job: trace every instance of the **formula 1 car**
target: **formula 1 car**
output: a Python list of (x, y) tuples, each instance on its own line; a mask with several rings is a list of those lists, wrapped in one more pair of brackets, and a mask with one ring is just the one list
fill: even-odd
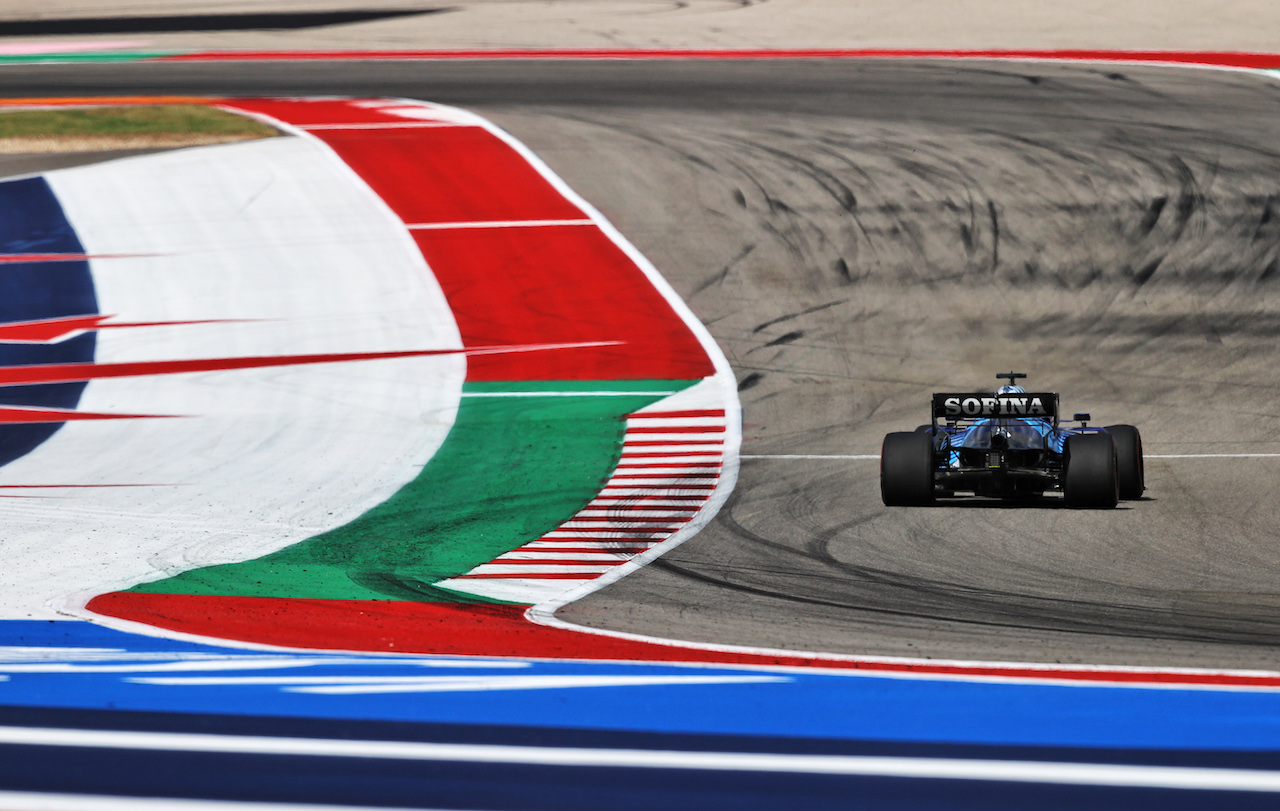
[(884, 504), (891, 506), (925, 506), (933, 503), (936, 497), (949, 497), (965, 492), (984, 497), (1011, 498), (1042, 497), (1046, 492), (1060, 491), (1068, 508), (1111, 509), (1121, 500), (1140, 499), (1145, 489), (1142, 443), (1138, 428), (1128, 425), (1089, 427), (1090, 414), (1076, 413), (1070, 421), (1077, 424), (1064, 428), (1059, 417), (1058, 393), (1027, 392), (1013, 381), (1026, 377), (1025, 373), (1007, 372), (996, 377), (1010, 382), (993, 393), (934, 393), (931, 422), (913, 431), (886, 434), (881, 453), (881, 493)]

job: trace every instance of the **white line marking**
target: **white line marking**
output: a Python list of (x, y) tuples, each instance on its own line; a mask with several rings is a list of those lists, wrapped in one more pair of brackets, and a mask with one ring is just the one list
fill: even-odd
[[(126, 661), (116, 664), (98, 664), (79, 661), (72, 652), (68, 658), (60, 661), (9, 663), (0, 662), (0, 672), (7, 674), (56, 673), (117, 673), (214, 672), (293, 669), (332, 665), (393, 666), (409, 666), (427, 668), (453, 668), (518, 669), (528, 667), (527, 663), (500, 661), (491, 661), (415, 659), (408, 662), (401, 659), (354, 659), (332, 658), (283, 659), (272, 657), (244, 656), (234, 660), (181, 660), (166, 662)], [(6, 680), (9, 676), (0, 676), (0, 681)]]
[(361, 694), (384, 693), (510, 691), (541, 689), (562, 689), (734, 683), (791, 682), (790, 676), (736, 675), (666, 676), (658, 675), (592, 676), (560, 675), (522, 676), (480, 676), (442, 676), (373, 678), (365, 677), (321, 677), (307, 678), (267, 677), (225, 678), (221, 677), (139, 678), (126, 680), (135, 683), (167, 686), (275, 686), (290, 692), (325, 694)]
[[(601, 563), (605, 564), (612, 563), (629, 556), (629, 553), (598, 548), (597, 551), (587, 552), (574, 551), (570, 552), (554, 548), (530, 548), (526, 546), (493, 559), (491, 563), (498, 564), (516, 561), (533, 561), (546, 562), (564, 560), (570, 560), (584, 564)], [(576, 549), (580, 547), (570, 546), (567, 549)]]
[(198, 800), (163, 797), (144, 797), (61, 794), (49, 794), (33, 792), (0, 791), (0, 809), (7, 811), (413, 811), (407, 808), (352, 806), (342, 806), (287, 803)]
[(608, 484), (602, 491), (602, 495), (607, 496), (645, 497), (651, 494), (700, 496), (709, 496), (709, 489), (700, 488), (691, 488), (686, 485), (675, 486), (659, 485), (648, 485)]
[(758, 460), (762, 459), (775, 460), (800, 460), (807, 459), (818, 460), (827, 459), (860, 460), (880, 459), (879, 455), (830, 455), (808, 454), (742, 454), (739, 459), (746, 460)]
[(0, 744), (262, 755), (276, 755), (578, 767), (638, 768), (922, 778), (1152, 788), (1280, 792), (1280, 772), (1195, 767), (927, 758), (574, 748), (289, 738), (205, 734), (0, 727)]
[(665, 441), (656, 441), (650, 444), (633, 441), (624, 445), (622, 458), (629, 458), (627, 454), (654, 454), (673, 455), (677, 456), (683, 454), (716, 454), (713, 456), (704, 458), (724, 460), (723, 443), (718, 440), (709, 440), (704, 442), (682, 443), (669, 443)]
[(515, 552), (507, 554), (511, 555), (520, 552), (542, 552), (560, 554), (594, 554), (592, 553), (568, 553), (561, 550), (579, 548), (597, 550), (601, 553), (608, 553), (612, 555), (625, 554), (620, 550), (627, 549), (646, 549), (656, 542), (650, 541), (620, 542), (599, 542), (586, 540), (578, 541), (568, 540), (564, 541), (535, 541), (518, 548)]
[(680, 523), (688, 519), (689, 515), (674, 515), (666, 517), (659, 516), (651, 517), (618, 515), (620, 516), (592, 516), (576, 517), (559, 525), (558, 529), (567, 529), (587, 527), (592, 526), (617, 527), (633, 525), (640, 526), (651, 526), (657, 528)]
[(557, 547), (564, 546), (572, 546), (598, 544), (602, 545), (606, 548), (629, 548), (659, 542), (652, 539), (632, 540), (597, 538), (595, 534), (587, 533), (588, 537), (582, 538), (571, 537), (567, 538), (550, 538), (546, 536), (542, 539), (532, 541), (516, 550), (535, 548), (548, 543)]
[(335, 695), (440, 692), (470, 692), (541, 689), (574, 689), (586, 687), (625, 687), (736, 683), (787, 682), (789, 678), (751, 676), (729, 677), (697, 677), (693, 676), (671, 677), (608, 677), (541, 676), (528, 678), (523, 684), (513, 680), (505, 683), (496, 679), (477, 679), (470, 683), (436, 684), (425, 682), (419, 685), (355, 685), (347, 686), (282, 688), (287, 692)]
[(1280, 458), (1280, 453), (1246, 453), (1224, 454), (1144, 454), (1144, 459), (1183, 459), (1206, 458)]
[(588, 396), (640, 396), (644, 395), (667, 396), (678, 393), (674, 391), (649, 391), (563, 391), (501, 392), (462, 392), (462, 398), (487, 397), (565, 397)]
[(591, 219), (558, 219), (556, 220), (523, 220), (423, 223), (405, 224), (409, 230), (443, 230), (493, 228), (529, 227), (571, 226), (595, 225)]
[[(769, 454), (742, 454), (739, 459), (747, 460), (876, 460), (880, 458), (879, 454), (845, 455), (829, 455), (817, 454), (795, 455)], [(1280, 453), (1249, 453), (1217, 454), (1209, 453), (1207, 454), (1144, 454), (1144, 459), (1187, 459), (1210, 458), (1280, 458)]]

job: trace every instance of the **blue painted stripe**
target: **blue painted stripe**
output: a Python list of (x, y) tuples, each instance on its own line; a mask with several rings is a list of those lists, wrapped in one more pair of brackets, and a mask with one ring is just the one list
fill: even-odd
[[(0, 324), (99, 313), (88, 261), (51, 262), (16, 262), (0, 264)], [(0, 254), (84, 253), (84, 248), (47, 182), (41, 176), (0, 183)], [(97, 335), (89, 333), (51, 345), (0, 343), (0, 366), (93, 362)], [(74, 409), (87, 383), (70, 383), (0, 388), (0, 404)], [(60, 424), (0, 425), (0, 465), (7, 464), (33, 450), (57, 431)]]
[(742, 735), (638, 732), (625, 729), (580, 729), (565, 727), (420, 722), (347, 718), (329, 719), (308, 717), (70, 709), (35, 707), (0, 707), (0, 726), (97, 731), (187, 733), (255, 737), (309, 738), (354, 741), (424, 742), (447, 744), (733, 753), (976, 760), (1280, 771), (1280, 751), (1167, 750), (1088, 747), (1005, 746), (875, 740), (806, 738), (781, 735)]
[[(874, 742), (877, 747), (924, 747), (919, 754), (950, 746), (965, 748), (965, 756), (1012, 757), (1007, 750), (1034, 746), (1052, 760), (1071, 760), (1061, 751), (1077, 749), (1087, 762), (1186, 763), (1240, 766), (1239, 753), (1260, 768), (1276, 769), (1280, 742), (1280, 691), (1256, 691), (980, 683), (921, 678), (887, 678), (832, 672), (779, 673), (739, 667), (685, 667), (657, 664), (513, 661), (450, 657), (399, 657), (277, 653), (199, 645), (130, 635), (78, 622), (11, 622), (0, 625), (0, 636), (10, 648), (0, 656), (0, 704), (6, 707), (291, 718), (568, 730), (675, 736), (726, 736), (755, 742), (788, 738), (829, 747), (840, 743)], [(422, 684), (421, 692), (377, 692), (390, 678)], [(684, 684), (661, 681), (689, 675), (724, 677), (724, 683)], [(347, 695), (306, 692), (321, 683), (355, 688)], [(529, 677), (557, 679), (554, 689), (530, 689)], [(765, 672), (782, 680), (745, 683), (732, 679)], [(620, 686), (599, 686), (606, 677), (631, 679)], [(43, 653), (21, 653), (26, 648), (61, 648)], [(203, 668), (198, 657), (217, 657)]]

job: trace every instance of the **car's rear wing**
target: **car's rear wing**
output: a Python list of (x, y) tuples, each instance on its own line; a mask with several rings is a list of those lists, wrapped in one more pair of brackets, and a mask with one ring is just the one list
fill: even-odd
[(1019, 394), (966, 393), (934, 393), (932, 404), (932, 419), (950, 422), (985, 419), (1016, 418), (1037, 418), (1050, 420), (1056, 428), (1059, 417), (1059, 398), (1057, 393), (1041, 392), (1028, 392)]

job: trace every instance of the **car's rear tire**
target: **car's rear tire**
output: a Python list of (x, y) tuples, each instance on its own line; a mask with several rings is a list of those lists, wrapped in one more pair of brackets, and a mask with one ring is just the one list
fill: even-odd
[(1116, 446), (1117, 464), (1117, 473), (1119, 481), (1119, 497), (1124, 500), (1136, 500), (1141, 498), (1145, 488), (1144, 467), (1142, 445), (1139, 429), (1131, 425), (1115, 425), (1104, 428), (1112, 437)]
[(881, 461), (881, 493), (884, 504), (888, 506), (927, 506), (934, 501), (934, 452), (932, 439), (927, 433), (900, 432), (887, 434), (882, 446)]
[(1066, 507), (1074, 509), (1114, 509), (1119, 502), (1119, 483), (1117, 473), (1115, 441), (1108, 433), (1074, 435), (1067, 438), (1064, 449), (1065, 472), (1063, 486)]

